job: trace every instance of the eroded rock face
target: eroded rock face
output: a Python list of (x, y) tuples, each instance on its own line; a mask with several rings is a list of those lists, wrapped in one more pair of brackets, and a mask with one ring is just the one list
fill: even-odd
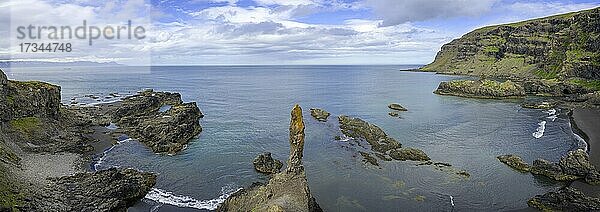
[(322, 109), (316, 108), (312, 108), (310, 109), (311, 113), (311, 117), (312, 116), (319, 121), (324, 122), (326, 122), (328, 117), (330, 116), (330, 113)]
[(9, 121), (13, 119), (28, 117), (50, 118), (54, 119), (58, 118), (61, 105), (60, 100), (60, 87), (58, 86), (47, 83), (35, 81), (25, 81), (27, 82), (4, 80), (0, 80), (5, 84), (1, 85), (3, 97), (0, 102), (0, 108), (3, 108), (0, 115), (1, 121)]
[(156, 175), (131, 169), (121, 169), (111, 168), (111, 169), (90, 173), (79, 173), (73, 176), (69, 176), (53, 179), (51, 183), (39, 191), (37, 195), (24, 207), (25, 211), (124, 211), (146, 195), (154, 185), (156, 181)]
[(303, 120), (302, 114), (302, 110), (299, 105), (295, 105), (291, 112), (291, 118), (289, 130), (290, 130), (290, 140), (289, 138), (290, 146), (290, 154), (289, 158), (287, 162), (288, 168), (287, 166), (286, 172), (291, 173), (298, 173), (304, 170), (302, 163), (303, 152), (304, 144), (304, 139), (305, 135), (304, 132), (305, 126)]
[(437, 89), (434, 93), (441, 95), (448, 95), (464, 97), (479, 98), (520, 98), (525, 96), (525, 90), (519, 85), (511, 81), (499, 82), (494, 81), (490, 80), (480, 80), (476, 81), (468, 80), (454, 80), (456, 81), (441, 82)]
[(512, 168), (521, 172), (529, 172), (531, 168), (529, 165), (518, 156), (514, 155), (501, 155), (503, 156), (498, 156), (497, 158), (500, 162), (504, 163)]
[(271, 174), (278, 173), (281, 168), (282, 168), (283, 164), (281, 161), (272, 158), (271, 153), (267, 152), (266, 152), (259, 155), (254, 159), (253, 164), (255, 168), (258, 172)]
[(290, 157), (288, 161), (288, 168), (283, 172), (275, 174), (266, 185), (256, 184), (247, 189), (243, 189), (230, 196), (216, 211), (315, 211), (322, 211), (310, 193), (304, 169), (302, 165), (302, 154), (304, 142), (304, 125), (302, 117), (302, 110), (297, 104), (292, 110), (291, 114), (290, 131)]
[[(135, 138), (149, 147), (156, 153), (168, 153), (173, 154), (181, 151), (190, 140), (202, 131), (199, 121), (203, 116), (195, 102), (183, 103), (180, 94), (164, 92), (156, 92), (149, 90), (141, 93), (124, 99), (121, 106), (114, 112), (113, 119), (122, 130), (131, 137)], [(166, 105), (171, 107), (163, 113), (160, 108)]]
[(589, 197), (585, 195), (581, 192), (576, 189), (568, 187), (566, 187), (554, 192), (549, 192), (545, 194), (541, 195), (537, 195), (533, 198), (528, 201), (528, 205), (537, 209), (545, 211), (596, 211), (600, 210), (600, 198)]

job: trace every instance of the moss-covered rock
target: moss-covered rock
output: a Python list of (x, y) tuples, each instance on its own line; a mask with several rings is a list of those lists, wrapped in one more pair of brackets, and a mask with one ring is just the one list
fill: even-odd
[(431, 159), (420, 149), (412, 148), (405, 147), (403, 148), (395, 149), (391, 151), (390, 152), (389, 154), (393, 159), (398, 160), (404, 161), (408, 160), (415, 161), (426, 161)]
[(512, 168), (521, 172), (529, 172), (531, 167), (524, 161), (518, 156), (514, 155), (504, 155), (496, 157), (498, 160), (506, 164)]
[(441, 95), (449, 95), (465, 97), (480, 98), (519, 98), (525, 96), (525, 90), (519, 85), (511, 81), (500, 82), (489, 80), (479, 80), (475, 81), (471, 80), (454, 80), (456, 81), (441, 82), (437, 89), (434, 93)]

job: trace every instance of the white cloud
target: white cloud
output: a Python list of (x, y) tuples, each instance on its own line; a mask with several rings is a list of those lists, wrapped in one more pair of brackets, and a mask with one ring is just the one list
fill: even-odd
[(425, 21), (430, 19), (445, 18), (464, 16), (478, 16), (491, 10), (492, 6), (500, 0), (429, 0), (425, 1), (421, 0), (365, 0), (364, 6), (372, 8), (376, 16), (380, 17), (384, 20), (383, 25), (387, 26), (399, 24), (407, 22)]

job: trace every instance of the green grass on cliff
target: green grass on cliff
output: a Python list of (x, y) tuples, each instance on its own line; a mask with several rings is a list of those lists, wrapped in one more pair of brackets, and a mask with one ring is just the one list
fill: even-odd
[(571, 83), (576, 84), (589, 89), (596, 91), (600, 91), (600, 80), (586, 80), (578, 79), (577, 79), (570, 80)]
[(44, 82), (38, 81), (9, 81), (15, 85), (19, 86), (32, 88), (39, 89), (44, 89), (51, 90), (59, 88), (59, 86)]
[(24, 194), (20, 192), (20, 191), (15, 183), (12, 179), (8, 170), (3, 164), (0, 164), (0, 206), (6, 208), (12, 209), (14, 211), (19, 211), (15, 206), (23, 205)]
[(25, 134), (29, 134), (33, 131), (39, 129), (40, 125), (40, 121), (39, 118), (35, 117), (24, 117), (26, 118), (22, 118), (11, 120), (10, 123), (11, 127), (16, 130), (20, 132)]

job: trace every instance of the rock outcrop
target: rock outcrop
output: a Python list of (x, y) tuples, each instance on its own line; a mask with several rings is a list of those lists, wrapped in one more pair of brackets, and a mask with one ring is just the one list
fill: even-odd
[(390, 109), (400, 111), (409, 111), (406, 108), (397, 103), (391, 103), (393, 104), (389, 104), (388, 107)]
[(510, 155), (498, 156), (499, 160), (513, 168), (522, 172), (530, 172), (535, 175), (541, 175), (559, 181), (572, 181), (581, 179), (592, 185), (599, 185), (599, 171), (590, 163), (588, 154), (583, 149), (578, 149), (573, 151), (568, 152), (567, 155), (563, 156), (558, 163), (553, 163), (546, 160), (540, 159), (535, 160), (531, 166), (530, 166), (519, 157), (515, 155)]
[(521, 172), (529, 172), (531, 168), (531, 166), (524, 161), (518, 156), (514, 155), (501, 155), (503, 156), (498, 156), (497, 158), (500, 162), (504, 163), (512, 168)]
[(545, 194), (541, 195), (537, 195), (533, 198), (528, 201), (528, 206), (544, 211), (600, 211), (600, 198), (589, 197), (585, 195), (581, 192), (576, 189), (568, 187), (566, 187), (554, 192), (549, 192)]
[(203, 116), (195, 102), (185, 103), (181, 100), (181, 95), (177, 93), (159, 92), (148, 90), (124, 99), (121, 104), (112, 116), (113, 121), (118, 125), (123, 132), (145, 144), (149, 147), (156, 153), (166, 153), (173, 154), (181, 151), (190, 140), (202, 131), (199, 121)]
[(260, 154), (254, 159), (253, 163), (254, 167), (258, 172), (270, 174), (274, 174), (279, 172), (283, 165), (284, 164), (280, 161), (272, 158), (271, 153), (267, 152)]
[(520, 78), (557, 79), (564, 80), (575, 77), (590, 80), (600, 80), (600, 55), (596, 54), (600, 51), (600, 8), (593, 9), (515, 23), (484, 27), (473, 31), (443, 46), (436, 56), (435, 61), (420, 69), (424, 71), (434, 71), (440, 73), (509, 78)]
[(149, 173), (142, 172), (131, 169), (120, 169), (113, 168), (92, 173), (79, 173), (73, 176), (69, 176), (52, 179), (50, 184), (35, 193), (37, 194), (22, 208), (26, 211), (125, 211), (146, 195), (155, 184), (156, 180), (156, 175)]
[(469, 80), (454, 80), (456, 81), (441, 82), (437, 89), (434, 93), (441, 95), (450, 95), (463, 97), (480, 98), (520, 98), (525, 96), (525, 90), (519, 85), (511, 81), (500, 82), (489, 80), (479, 80), (475, 81)]
[(524, 108), (537, 109), (548, 109), (555, 108), (558, 104), (558, 102), (554, 100), (536, 100), (538, 101), (533, 100), (529, 100), (524, 102), (520, 105)]
[[(358, 118), (354, 118), (346, 116), (338, 116), (340, 127), (343, 134), (349, 137), (366, 141), (371, 146), (371, 150), (381, 154), (385, 157), (387, 155), (394, 159), (405, 161), (403, 160), (424, 161), (431, 159), (421, 150), (413, 148), (403, 148), (401, 144), (393, 138), (388, 136), (382, 129), (375, 125), (369, 123)], [(373, 159), (364, 157), (368, 161)]]
[(302, 161), (302, 157), (304, 142), (304, 125), (301, 108), (297, 104), (292, 110), (291, 114), (290, 131), (290, 156), (287, 162), (288, 167), (284, 172), (278, 173), (273, 176), (266, 185), (256, 184), (247, 189), (243, 189), (228, 197), (224, 203), (220, 205), (217, 211), (322, 211), (310, 193)]
[(312, 116), (319, 121), (324, 122), (326, 122), (328, 117), (330, 116), (330, 113), (322, 109), (316, 108), (310, 108), (311, 116)]

